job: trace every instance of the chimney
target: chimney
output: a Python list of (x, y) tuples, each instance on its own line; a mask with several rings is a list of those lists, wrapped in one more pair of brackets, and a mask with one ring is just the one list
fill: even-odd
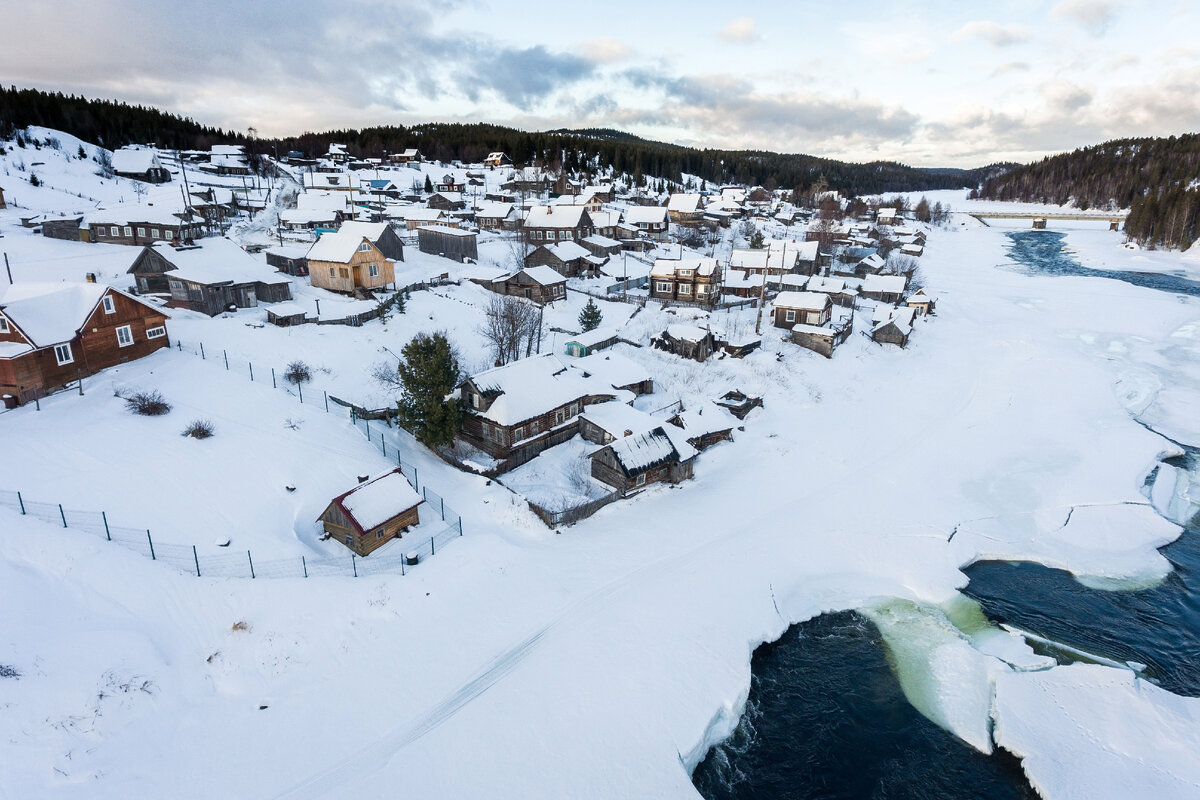
[(87, 283), (95, 284), (97, 282), (95, 273), (88, 272), (90, 273), (86, 273), (85, 279)]

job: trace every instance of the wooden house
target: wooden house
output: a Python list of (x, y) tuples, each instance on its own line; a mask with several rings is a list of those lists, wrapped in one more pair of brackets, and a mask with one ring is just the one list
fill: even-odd
[(67, 215), (44, 218), (41, 223), (42, 235), (48, 238), (79, 242), (80, 238), (80, 227), (84, 218), (83, 214)]
[(98, 284), (89, 275), (89, 281), (82, 283), (18, 283), (0, 291), (0, 392), (8, 406), (21, 404), (109, 367), (140, 358), (169, 345), (165, 324), (166, 314), (160, 309), (142, 300), (110, 287)]
[(764, 405), (762, 397), (747, 394), (737, 389), (733, 389), (713, 400), (714, 404), (728, 411), (740, 420), (744, 420), (753, 409)]
[(157, 242), (187, 242), (203, 236), (204, 219), (189, 211), (171, 211), (164, 207), (146, 205), (124, 204), (111, 209), (89, 212), (80, 226), (81, 239), (92, 242), (138, 246), (151, 245)]
[(591, 454), (591, 473), (593, 477), (623, 492), (633, 491), (655, 483), (666, 482), (676, 484), (693, 477), (697, 450), (687, 443), (682, 430), (669, 425), (661, 425), (651, 430), (622, 437)]
[(171, 181), (170, 171), (161, 164), (154, 149), (146, 147), (126, 146), (112, 152), (111, 160), (111, 168), (116, 175), (149, 183), (161, 183)]
[(365, 236), (352, 230), (345, 232), (323, 233), (307, 254), (311, 286), (354, 295), (360, 289), (379, 289), (395, 284), (394, 264)]
[(586, 247), (571, 241), (565, 241), (552, 244), (541, 245), (525, 256), (526, 266), (547, 266), (566, 277), (572, 277), (580, 275), (590, 275), (596, 272), (608, 259), (595, 257)]
[(338, 233), (353, 237), (362, 236), (372, 243), (385, 257), (394, 261), (404, 261), (404, 244), (391, 225), (386, 222), (373, 222), (347, 221), (339, 228)]
[(703, 195), (691, 193), (677, 193), (670, 196), (666, 208), (671, 222), (682, 225), (698, 225), (704, 218)]
[(662, 420), (625, 403), (617, 402), (605, 402), (589, 406), (579, 417), (580, 436), (586, 441), (599, 445), (607, 445), (619, 439), (638, 433), (644, 433), (662, 425)]
[(476, 223), (481, 230), (500, 230), (515, 226), (514, 205), (509, 202), (483, 201), (474, 208)]
[[(669, 228), (668, 208), (661, 206), (630, 206), (624, 210), (622, 222), (626, 227), (623, 231), (630, 231), (631, 235), (659, 242), (666, 241)], [(619, 230), (618, 236), (622, 235)]]
[(418, 206), (404, 206), (396, 208), (394, 212), (389, 212), (389, 218), (403, 220), (407, 232), (414, 232), (424, 226), (435, 225), (458, 227), (457, 222), (449, 220), (445, 211)]
[(780, 293), (773, 301), (773, 324), (779, 328), (791, 329), (797, 324), (820, 326), (827, 324), (830, 320), (832, 312), (832, 302), (829, 295), (817, 292), (788, 292)]
[(415, 148), (409, 148), (399, 152), (388, 154), (388, 159), (391, 163), (396, 164), (418, 163), (423, 161), (423, 157), (419, 150)]
[(818, 292), (827, 294), (835, 305), (854, 309), (857, 299), (857, 290), (842, 279), (813, 275), (807, 278), (803, 288), (810, 292)]
[(594, 256), (603, 261), (622, 253), (622, 247), (619, 241), (600, 234), (594, 234), (578, 242), (581, 246), (585, 248)]
[(566, 298), (566, 278), (549, 266), (533, 266), (524, 268), (515, 273), (502, 276), (486, 284), (490, 290), (499, 294), (522, 297), (539, 305), (543, 305)]
[(906, 307), (913, 308), (917, 316), (922, 316), (933, 314), (935, 309), (935, 298), (929, 295), (924, 288), (920, 288), (905, 300)]
[(466, 202), (465, 195), (460, 191), (448, 190), (438, 190), (429, 198), (426, 204), (428, 208), (435, 209), (442, 211), (456, 211), (463, 210), (466, 206)]
[(623, 397), (632, 398), (586, 378), (577, 371), (568, 369), (555, 355), (548, 353), (519, 360), (472, 376), (464, 381), (457, 390), (461, 402), (469, 412), (463, 416), (459, 435), (462, 440), (501, 460), (530, 458), (550, 446), (566, 441), (578, 432), (578, 416), (586, 406)]
[(912, 331), (915, 309), (908, 307), (895, 307), (881, 304), (874, 309), (870, 338), (877, 343), (885, 343), (894, 344), (900, 347), (905, 347)]
[(908, 280), (906, 275), (878, 275), (872, 274), (865, 277), (862, 287), (861, 294), (865, 298), (891, 304), (901, 302)]
[(656, 259), (650, 271), (650, 296), (656, 299), (710, 306), (719, 302), (721, 291), (721, 270), (715, 258), (703, 257), (692, 257), (685, 259)]
[(615, 330), (610, 328), (600, 327), (571, 336), (565, 341), (565, 353), (570, 356), (577, 357), (584, 357), (606, 349), (614, 345), (620, 340)]
[(399, 538), (412, 527), (419, 524), (419, 506), (424, 500), (414, 489), (399, 466), (388, 472), (362, 483), (334, 498), (318, 518), (326, 534), (343, 544), (360, 556), (366, 556), (393, 539)]
[(593, 353), (570, 361), (568, 365), (570, 369), (578, 370), (586, 378), (592, 378), (614, 389), (627, 391), (636, 396), (653, 393), (654, 387), (653, 378), (643, 365), (615, 351)]
[(726, 410), (714, 405), (705, 405), (693, 411), (682, 411), (668, 419), (668, 423), (682, 429), (687, 442), (697, 450), (702, 451), (722, 441), (732, 441), (732, 431), (737, 422)]
[(588, 212), (583, 206), (560, 205), (533, 206), (523, 221), (523, 233), (526, 241), (535, 244), (553, 243), (557, 241), (573, 241), (577, 243), (594, 234), (594, 227)]
[(163, 272), (170, 295), (168, 305), (173, 308), (184, 308), (213, 316), (234, 308), (254, 308), (262, 302), (272, 303), (292, 300), (290, 280), (269, 269), (229, 239), (213, 239), (200, 246), (173, 247), (162, 243), (152, 248), (153, 256), (145, 254), (147, 263), (158, 265), (160, 260), (170, 267)]
[(419, 252), (440, 256), (460, 262), (478, 259), (477, 236), (475, 232), (445, 225), (426, 225), (417, 229)]
[(513, 162), (504, 152), (492, 152), (487, 155), (483, 162), (486, 167), (493, 168), (507, 166), (511, 166)]
[(670, 326), (661, 334), (651, 340), (653, 346), (681, 357), (703, 362), (716, 350), (716, 340), (711, 331), (691, 325), (676, 324)]
[(268, 266), (274, 267), (277, 271), (296, 277), (303, 277), (309, 274), (308, 263), (306, 258), (309, 247), (304, 245), (278, 245), (270, 247), (265, 250), (265, 258)]

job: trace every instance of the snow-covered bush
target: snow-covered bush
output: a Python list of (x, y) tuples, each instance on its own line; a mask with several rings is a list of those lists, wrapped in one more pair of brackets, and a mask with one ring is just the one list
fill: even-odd
[(188, 436), (197, 439), (205, 439), (214, 436), (214, 425), (210, 420), (198, 419), (191, 422), (182, 433), (183, 436)]
[(171, 406), (156, 389), (148, 392), (140, 391), (123, 398), (127, 404), (127, 408), (134, 413), (146, 416), (158, 416), (167, 414), (171, 410)]
[(288, 382), (294, 384), (299, 384), (310, 381), (312, 377), (312, 369), (305, 361), (297, 360), (288, 364), (283, 377)]

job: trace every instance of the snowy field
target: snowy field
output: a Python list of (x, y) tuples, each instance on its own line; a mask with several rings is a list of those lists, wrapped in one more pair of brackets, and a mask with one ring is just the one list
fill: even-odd
[[(1192, 409), (1200, 406), (1200, 301), (1104, 279), (1039, 277), (1006, 268), (1005, 230), (971, 222), (932, 232), (920, 270), (939, 307), (936, 319), (918, 321), (907, 350), (875, 345), (857, 331), (830, 361), (791, 345), (768, 326), (759, 352), (698, 365), (646, 347), (621, 349), (652, 372), (657, 390), (636, 403), (647, 412), (680, 400), (690, 409), (734, 387), (765, 398), (730, 442), (700, 455), (694, 480), (620, 501), (556, 535), (516, 495), (493, 481), (459, 472), (394, 431), (387, 440), (463, 515), (463, 539), (406, 577), (249, 580), (187, 577), (113, 544), (0, 509), (0, 662), (20, 675), (0, 680), (0, 784), (15, 797), (415, 797), (695, 797), (689, 770), (736, 724), (749, 689), (751, 651), (795, 623), (828, 610), (867, 608), (896, 654), (903, 687), (916, 708), (982, 751), (1000, 743), (1022, 756), (1029, 779), (1050, 798), (1195, 797), (1200, 783), (1192, 754), (1200, 743), (1200, 700), (1172, 696), (1112, 667), (1051, 667), (1022, 641), (981, 621), (963, 622), (961, 567), (980, 557), (1030, 558), (1073, 571), (1087, 580), (1154, 581), (1171, 567), (1154, 549), (1180, 532), (1152, 511), (1140, 489), (1171, 443), (1139, 422), (1200, 446)], [(172, 311), (171, 340), (206, 344), (207, 361), (177, 349), (85, 380), (84, 391), (0, 415), (0, 487), (75, 506), (103, 508), (186, 541), (211, 542), (219, 529), (240, 545), (280, 555), (326, 552), (313, 520), (331, 495), (393, 464), (342, 416), (305, 404), (260, 379), (298, 357), (317, 368), (314, 385), (368, 406), (388, 402), (369, 374), (419, 331), (447, 330), (471, 371), (488, 365), (478, 317), (488, 294), (466, 283), (413, 294), (407, 313), (361, 327), (262, 327), (264, 308), (212, 318)], [(41, 253), (64, 278), (79, 278), (102, 249), (32, 238), (0, 211), (0, 243), (28, 277)], [(603, 302), (604, 322), (639, 344), (681, 318), (656, 308)], [(1134, 270), (1144, 254), (1121, 248), (1122, 235), (1085, 229), (1066, 234), (1080, 260)], [(177, 407), (164, 419), (132, 417), (112, 394), (117, 386), (160, 389)], [(586, 297), (574, 292), (546, 312), (546, 326), (573, 330)], [(555, 460), (581, 456), (570, 444), (515, 479), (536, 494)], [(708, 324), (737, 335), (753, 331), (754, 311), (712, 314)], [(214, 420), (217, 437), (200, 443), (177, 434), (195, 416)], [(1187, 270), (1187, 256), (1152, 254), (1163, 269)], [(544, 347), (561, 354), (564, 334), (553, 334)], [(414, 253), (413, 268), (439, 267)]]

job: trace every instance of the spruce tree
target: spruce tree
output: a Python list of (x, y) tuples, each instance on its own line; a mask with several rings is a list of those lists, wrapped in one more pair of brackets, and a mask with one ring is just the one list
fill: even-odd
[(424, 191), (427, 193), (433, 193), (433, 185), (430, 177), (426, 174), (424, 186)]
[(578, 320), (583, 332), (587, 332), (596, 329), (602, 323), (602, 313), (598, 306), (595, 304), (594, 299), (589, 298), (588, 302), (580, 314)]
[(420, 333), (401, 350), (403, 359), (398, 367), (403, 392), (397, 406), (401, 424), (413, 433), (418, 441), (431, 448), (451, 445), (458, 430), (462, 412), (455, 398), (446, 399), (456, 388), (461, 374), (457, 354), (443, 333), (426, 334)]

